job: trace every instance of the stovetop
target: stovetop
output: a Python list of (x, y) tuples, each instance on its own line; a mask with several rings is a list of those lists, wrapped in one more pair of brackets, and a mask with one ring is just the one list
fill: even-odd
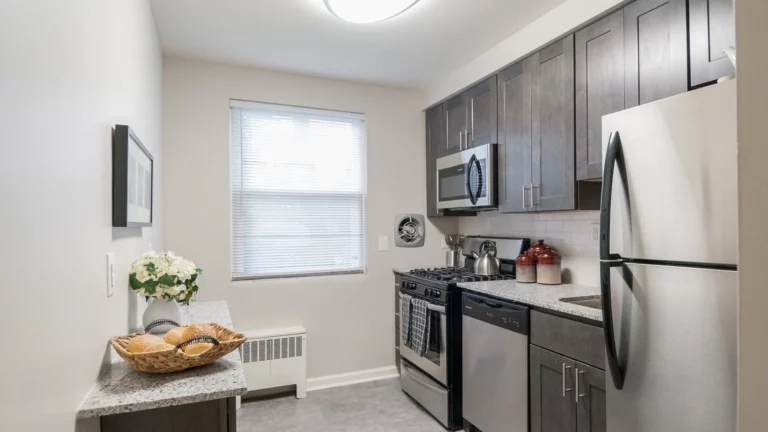
[(421, 269), (417, 269), (409, 271), (408, 275), (446, 284), (448, 285), (465, 282), (492, 281), (513, 279), (514, 277), (509, 274), (504, 274), (489, 276), (475, 274), (470, 268), (456, 268), (442, 267), (444, 268)]

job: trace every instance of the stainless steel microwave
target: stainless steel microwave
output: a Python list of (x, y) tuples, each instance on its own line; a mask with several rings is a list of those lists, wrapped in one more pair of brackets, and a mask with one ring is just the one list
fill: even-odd
[(478, 210), (496, 207), (496, 184), (497, 180), (496, 163), (497, 144), (486, 144), (436, 159), (437, 183), (437, 209), (474, 209)]

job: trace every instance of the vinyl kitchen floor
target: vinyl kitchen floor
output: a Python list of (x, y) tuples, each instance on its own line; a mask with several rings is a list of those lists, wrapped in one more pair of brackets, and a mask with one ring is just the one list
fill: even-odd
[(237, 413), (237, 432), (318, 432), (323, 431), (346, 432), (445, 432), (444, 428), (400, 389), (399, 380), (396, 378), (368, 383), (311, 392), (302, 400), (296, 399), (294, 395), (268, 399), (263, 399), (243, 402)]

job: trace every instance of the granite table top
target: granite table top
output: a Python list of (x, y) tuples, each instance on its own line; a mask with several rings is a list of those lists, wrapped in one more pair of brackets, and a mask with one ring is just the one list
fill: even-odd
[(603, 322), (602, 311), (600, 310), (561, 301), (561, 299), (566, 299), (586, 297), (591, 298), (600, 298), (600, 288), (569, 284), (553, 285), (547, 285), (524, 283), (519, 283), (514, 280), (505, 280), (503, 281), (471, 282), (457, 284), (462, 289), (483, 294), (505, 300), (509, 300), (528, 305), (550, 310), (599, 322)]
[[(104, 366), (98, 380), (77, 411), (77, 418), (85, 418), (146, 410), (244, 395), (248, 390), (239, 351), (235, 351), (208, 365), (170, 374), (152, 374), (135, 371), (113, 352), (112, 357), (115, 361)], [(185, 311), (187, 322), (215, 322), (228, 328), (234, 328), (226, 301), (192, 303)]]

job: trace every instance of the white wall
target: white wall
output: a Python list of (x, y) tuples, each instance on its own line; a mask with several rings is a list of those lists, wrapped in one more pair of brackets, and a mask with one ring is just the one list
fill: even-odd
[(624, 0), (568, 0), (509, 37), (481, 55), (455, 70), (448, 73), (431, 83), (427, 89), (427, 101), (429, 105), (434, 104), (478, 80), (511, 63), (538, 48), (543, 46), (606, 11), (620, 4)]
[[(412, 249), (394, 248), (392, 236), (395, 213), (409, 212), (425, 213), (426, 200), (423, 95), (417, 92), (244, 68), (166, 58), (164, 70), (164, 123), (166, 207), (166, 244), (169, 249), (193, 260), (204, 272), (201, 282), (200, 300), (228, 300), (238, 330), (304, 325), (308, 332), (308, 376), (318, 377), (394, 365), (394, 294), (392, 269), (444, 264), (437, 228), (428, 222), (425, 247)], [(366, 113), (368, 130), (366, 224), (367, 275), (358, 275), (238, 282), (231, 282), (230, 248), (229, 125), (229, 98)], [(377, 252), (377, 236), (389, 235), (390, 252)]]
[(736, 0), (736, 18), (738, 94), (739, 189), (739, 428), (741, 432), (766, 431), (766, 397), (765, 392), (768, 387), (768, 370), (765, 365), (768, 354), (767, 336), (768, 328), (768, 275), (765, 264), (767, 255), (768, 233), (765, 217), (768, 212), (768, 172), (765, 168), (768, 160), (768, 144), (765, 133), (765, 124), (768, 117), (768, 83), (765, 72), (768, 68), (768, 52), (765, 45), (768, 35), (765, 19), (768, 15), (768, 3), (764, 0)]
[(486, 235), (490, 237), (521, 237), (530, 238), (533, 245), (538, 239), (545, 240), (546, 244), (553, 246), (562, 255), (563, 281), (582, 285), (599, 286), (599, 242), (593, 236), (594, 227), (599, 227), (599, 212), (594, 211), (555, 212), (531, 214), (504, 214), (494, 211), (481, 213), (474, 217), (459, 217), (459, 233), (466, 235)]
[[(127, 276), (131, 261), (151, 243), (162, 248), (162, 206), (161, 87), (162, 59), (148, 2), (132, 0), (86, 0), (66, 1), (5, 1), (0, 16), (0, 198), (0, 272), (2, 276), (3, 307), (0, 318), (5, 340), (0, 359), (0, 428), (9, 431), (62, 431), (75, 429), (74, 413), (96, 379), (109, 337), (127, 332), (139, 312), (135, 296), (129, 292)], [(118, 123), (131, 125), (156, 159), (155, 227), (148, 229), (112, 229), (111, 224), (111, 128)], [(118, 286), (113, 297), (106, 298), (106, 252), (116, 252)]]

